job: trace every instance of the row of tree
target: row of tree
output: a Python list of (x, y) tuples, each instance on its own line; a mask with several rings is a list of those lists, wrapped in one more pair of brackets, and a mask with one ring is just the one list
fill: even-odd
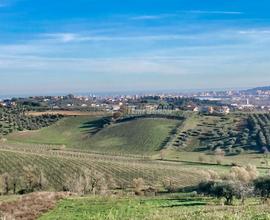
[(270, 115), (268, 114), (253, 114), (249, 116), (248, 121), (248, 125), (250, 129), (250, 138), (251, 144), (253, 148), (259, 148), (260, 150), (264, 147), (270, 147)]
[(0, 194), (5, 195), (12, 193), (13, 194), (23, 194), (46, 189), (48, 185), (48, 182), (44, 174), (41, 170), (36, 167), (30, 166), (31, 165), (23, 167), (22, 172), (15, 172), (5, 173), (0, 176)]
[(46, 127), (54, 123), (63, 117), (60, 115), (50, 115), (32, 116), (28, 115), (25, 109), (26, 108), (18, 107), (14, 107), (12, 108), (0, 108), (0, 136), (6, 135), (14, 131), (32, 130), (36, 130), (42, 128), (42, 127)]
[(225, 198), (225, 205), (232, 205), (234, 198), (240, 199), (243, 205), (247, 197), (256, 196), (260, 196), (265, 202), (270, 196), (270, 176), (258, 177), (258, 172), (255, 166), (249, 165), (245, 167), (237, 167), (239, 166), (232, 167), (230, 172), (228, 175), (221, 177), (218, 175), (211, 176), (209, 179), (200, 183), (197, 188), (197, 192), (204, 195), (211, 196), (219, 198)]

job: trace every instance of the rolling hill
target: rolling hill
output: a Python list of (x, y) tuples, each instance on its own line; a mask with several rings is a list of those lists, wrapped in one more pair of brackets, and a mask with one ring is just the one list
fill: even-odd
[(152, 153), (162, 148), (170, 136), (170, 132), (182, 121), (158, 118), (138, 119), (120, 123), (109, 124), (108, 119), (107, 118), (80, 116), (76, 117), (70, 117), (62, 119), (53, 125), (36, 131), (26, 131), (13, 133), (7, 137), (8, 140), (14, 142), (19, 142), (41, 144), (45, 144), (64, 145), (68, 148), (90, 150), (94, 151), (109, 152), (113, 153), (118, 152), (133, 154), (133, 153), (142, 154)]

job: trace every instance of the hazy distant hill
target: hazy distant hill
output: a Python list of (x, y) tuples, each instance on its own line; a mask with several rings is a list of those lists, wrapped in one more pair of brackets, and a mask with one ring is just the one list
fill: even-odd
[(265, 86), (263, 87), (258, 87), (249, 89), (244, 91), (245, 92), (249, 93), (254, 94), (259, 90), (264, 91), (270, 90), (270, 86)]

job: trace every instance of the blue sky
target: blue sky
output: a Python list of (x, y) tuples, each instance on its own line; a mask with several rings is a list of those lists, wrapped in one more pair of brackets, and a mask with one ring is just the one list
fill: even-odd
[(32, 94), (68, 92), (134, 91), (199, 89), (216, 88), (229, 88), (250, 87), (270, 84), (270, 0), (124, 0), (69, 0), (65, 1), (45, 0), (0, 0), (0, 94)]

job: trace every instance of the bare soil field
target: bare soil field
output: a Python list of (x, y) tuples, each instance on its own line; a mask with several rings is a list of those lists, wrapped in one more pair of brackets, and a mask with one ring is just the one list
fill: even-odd
[(34, 193), (27, 195), (22, 196), (17, 199), (13, 201), (7, 202), (1, 202), (0, 205), (0, 219), (13, 220), (13, 219), (28, 220), (32, 220), (36, 219), (42, 215), (42, 214), (47, 212), (55, 207), (57, 201), (71, 195), (70, 193), (58, 192), (60, 193), (50, 192), (36, 192), (38, 193)]

